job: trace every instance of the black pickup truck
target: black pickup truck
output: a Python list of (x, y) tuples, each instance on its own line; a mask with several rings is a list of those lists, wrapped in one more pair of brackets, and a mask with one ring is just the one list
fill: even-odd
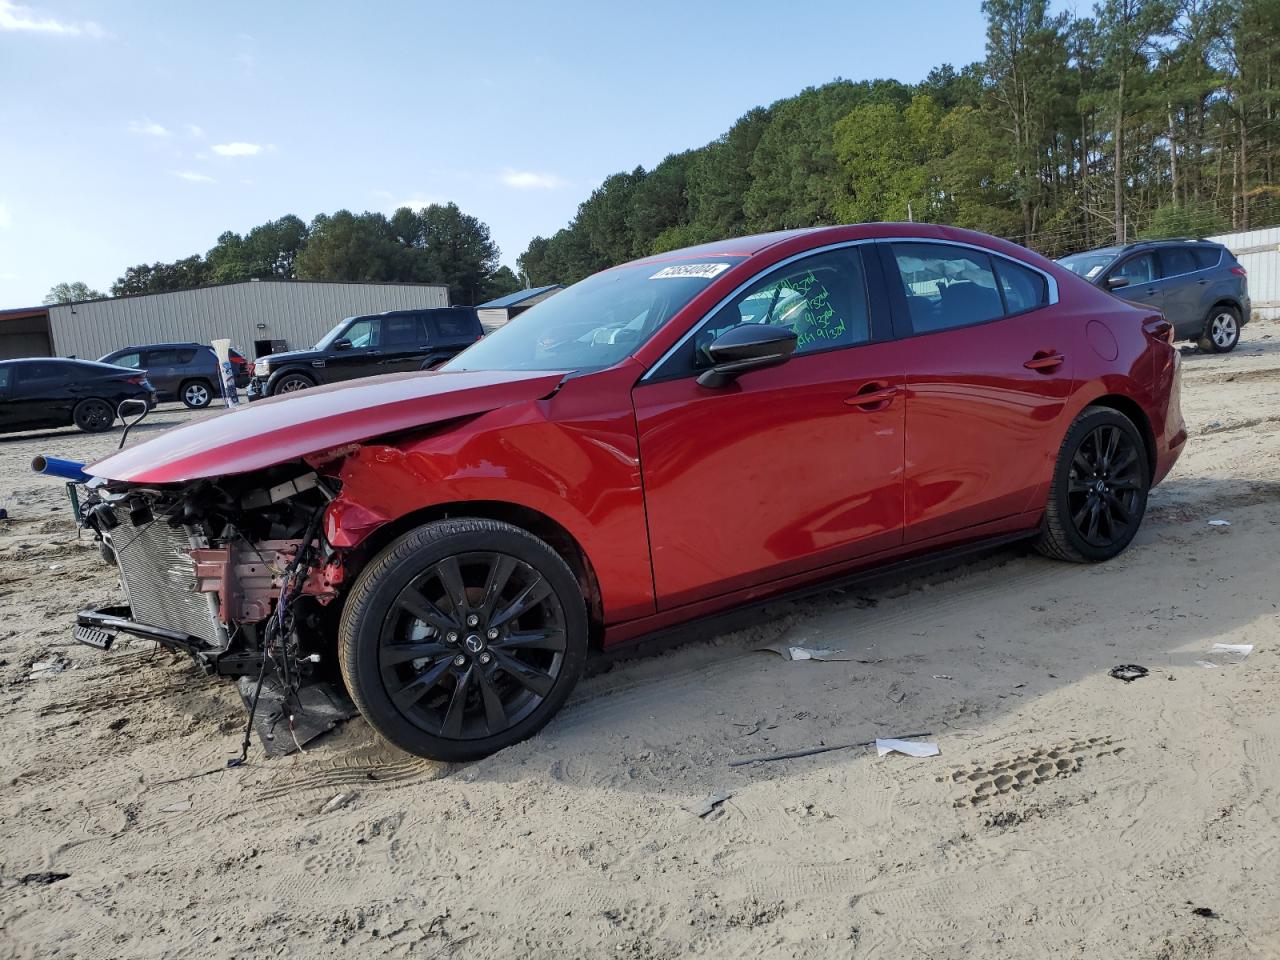
[(431, 369), (454, 356), (481, 338), (483, 333), (475, 307), (450, 307), (429, 309), (392, 311), (378, 314), (345, 318), (330, 331), (310, 350), (275, 353), (254, 361), (247, 397), (254, 400), (341, 381), (380, 374)]

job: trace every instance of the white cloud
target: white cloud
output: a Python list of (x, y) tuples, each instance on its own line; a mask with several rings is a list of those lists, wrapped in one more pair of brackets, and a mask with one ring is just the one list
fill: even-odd
[(16, 4), (8, 0), (0, 0), (0, 31), (41, 33), (49, 35), (103, 37), (108, 35), (102, 26), (92, 21), (70, 22), (42, 16), (28, 8)]
[(0, 201), (0, 229), (5, 229), (10, 227), (12, 223), (12, 219), (6, 204)]
[(190, 182), (203, 183), (211, 183), (216, 182), (213, 177), (194, 171), (175, 171), (174, 176)]
[(556, 189), (566, 185), (566, 181), (556, 175), (531, 171), (519, 171), (507, 168), (501, 175), (501, 181), (506, 185), (515, 189)]
[(392, 213), (402, 208), (408, 208), (412, 210), (419, 210), (435, 204), (441, 204), (447, 202), (438, 197), (427, 197), (417, 196), (413, 198), (388, 203), (386, 208), (387, 212)]
[(190, 123), (185, 125), (185, 129), (189, 137), (197, 139), (202, 139), (205, 135), (205, 131), (198, 125)]
[(145, 119), (141, 121), (131, 121), (129, 125), (130, 132), (143, 135), (159, 137), (166, 137), (170, 136), (170, 131), (164, 126), (149, 119)]
[(265, 148), (259, 144), (243, 142), (232, 142), (228, 143), (212, 145), (212, 150), (221, 156), (227, 157), (252, 156), (261, 153)]

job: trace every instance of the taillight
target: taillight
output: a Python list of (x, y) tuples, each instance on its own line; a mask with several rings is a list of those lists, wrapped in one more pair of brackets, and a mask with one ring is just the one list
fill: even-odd
[(130, 375), (123, 378), (125, 382), (135, 385), (143, 385), (146, 381), (146, 374), (138, 374), (136, 375)]
[(1172, 323), (1162, 317), (1158, 317), (1147, 320), (1142, 327), (1146, 333), (1156, 339), (1166, 343), (1170, 346), (1175, 345), (1175, 329)]
[(1235, 275), (1243, 277), (1247, 277), (1247, 270), (1238, 264), (1230, 268), (1230, 272)]

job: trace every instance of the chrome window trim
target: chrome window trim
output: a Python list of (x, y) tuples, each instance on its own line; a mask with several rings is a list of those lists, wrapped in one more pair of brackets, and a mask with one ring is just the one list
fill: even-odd
[[(838, 242), (806, 250), (765, 267), (740, 284), (699, 318), (645, 373), (638, 382), (642, 384), (655, 379), (656, 372), (692, 338), (713, 317), (748, 287), (768, 273), (802, 259), (836, 250), (877, 243), (919, 243), (960, 247), (995, 257), (999, 257), (1038, 274), (1045, 279), (1047, 286), (1047, 302), (1041, 306), (1050, 306), (1059, 303), (1058, 285), (1056, 278), (1042, 269), (1012, 256), (968, 242), (920, 237), (877, 237)], [(1004, 319), (1009, 314), (995, 319)]]

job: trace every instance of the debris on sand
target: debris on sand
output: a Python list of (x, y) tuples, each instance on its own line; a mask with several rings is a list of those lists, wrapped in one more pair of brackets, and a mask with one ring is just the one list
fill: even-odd
[(925, 758), (939, 755), (940, 751), (938, 743), (920, 742), (914, 742), (903, 739), (876, 739), (875, 744), (879, 758), (894, 752), (917, 758)]
[(1147, 676), (1149, 673), (1148, 669), (1140, 665), (1132, 664), (1123, 664), (1113, 667), (1109, 672), (1110, 676), (1128, 683)]
[(777, 653), (785, 660), (792, 661), (813, 660), (825, 662), (837, 662), (854, 661), (842, 650), (808, 647), (780, 642), (759, 648), (759, 650)]
[(336, 811), (348, 805), (355, 797), (356, 793), (341, 793), (334, 796), (321, 807), (318, 812), (322, 816)]
[(48, 871), (24, 874), (19, 880), (20, 885), (50, 885), (61, 881), (70, 877), (70, 873)]
[(697, 806), (685, 808), (700, 818), (705, 818), (717, 809), (733, 795), (728, 791), (722, 791), (711, 794)]

